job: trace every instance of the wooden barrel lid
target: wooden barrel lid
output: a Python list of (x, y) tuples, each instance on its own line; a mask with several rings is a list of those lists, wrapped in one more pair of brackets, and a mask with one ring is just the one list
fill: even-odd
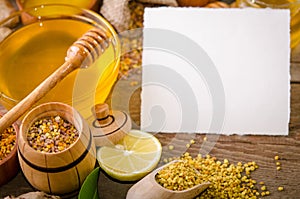
[(96, 104), (94, 107), (94, 115), (96, 119), (93, 124), (93, 136), (95, 140), (96, 146), (102, 146), (115, 144), (125, 136), (127, 132), (131, 129), (131, 120), (128, 114), (122, 111), (110, 111), (109, 108), (108, 104), (104, 103), (100, 103), (102, 104)]

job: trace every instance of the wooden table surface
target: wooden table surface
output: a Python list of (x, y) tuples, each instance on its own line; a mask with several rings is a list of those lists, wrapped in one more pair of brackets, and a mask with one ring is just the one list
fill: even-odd
[[(272, 195), (262, 198), (270, 198), (274, 199), (279, 198), (286, 198), (291, 199), (296, 198), (300, 198), (300, 45), (292, 52), (291, 63), (291, 111), (289, 129), (289, 136), (256, 136), (252, 135), (242, 136), (235, 135), (229, 136), (219, 136), (213, 148), (209, 153), (222, 161), (225, 157), (231, 162), (236, 163), (239, 161), (245, 162), (254, 161), (259, 165), (259, 169), (252, 173), (252, 178), (256, 180), (265, 182)], [(204, 134), (192, 134), (158, 133), (154, 135), (162, 142), (163, 150), (162, 159), (177, 156), (186, 150), (185, 147), (193, 135), (196, 143), (187, 150), (193, 156), (199, 153), (203, 140)], [(101, 199), (115, 199), (124, 198), (128, 189), (133, 183), (122, 183), (112, 180), (101, 171), (98, 185)], [(28, 183), (20, 171), (17, 176), (8, 183), (0, 188), (0, 198), (10, 195), (16, 196), (34, 190)], [(139, 125), (140, 107), (140, 96), (139, 98), (140, 89), (131, 97), (130, 106), (130, 115), (135, 123)], [(277, 172), (274, 160), (275, 155), (280, 156), (281, 170)], [(167, 146), (171, 143), (175, 146), (174, 150), (170, 151)], [(280, 192), (276, 191), (278, 186), (284, 186), (284, 191)], [(213, 137), (208, 137), (208, 141)]]
[[(221, 160), (226, 158), (230, 161), (235, 163), (239, 161), (245, 162), (254, 161), (259, 165), (259, 169), (252, 173), (252, 177), (258, 181), (264, 181), (271, 193), (271, 196), (263, 198), (300, 198), (300, 107), (300, 77), (292, 74), (299, 74), (300, 64), (300, 47), (292, 56), (292, 62), (291, 105), (290, 130), (288, 136), (240, 136), (236, 135), (228, 136), (220, 136), (213, 148), (209, 153)], [(163, 152), (162, 159), (180, 155), (191, 138), (191, 136), (195, 136), (196, 143), (187, 150), (193, 156), (198, 154), (205, 135), (199, 134), (179, 134), (159, 133), (155, 135), (161, 142), (163, 146)], [(124, 198), (128, 189), (132, 186), (132, 183), (119, 183), (108, 178), (102, 171), (99, 179), (99, 187), (100, 197), (104, 199), (115, 199)], [(21, 171), (17, 176), (7, 184), (0, 188), (0, 198), (9, 195), (18, 195), (35, 190), (27, 183)], [(139, 96), (140, 90), (138, 90), (132, 97), (130, 104), (130, 115), (135, 123), (139, 124), (140, 108), (140, 100)], [(278, 172), (274, 163), (274, 155), (279, 155), (282, 169)], [(169, 143), (175, 144), (175, 148), (170, 152), (167, 147)], [(278, 186), (284, 186), (285, 190), (281, 192), (276, 191)], [(211, 138), (208, 135), (208, 140)]]
[[(225, 136), (223, 135), (219, 136), (213, 148), (208, 154), (216, 157), (221, 160), (226, 158), (231, 162), (236, 163), (240, 161), (245, 163), (251, 161), (255, 161), (260, 167), (250, 175), (258, 182), (264, 181), (271, 195), (262, 198), (283, 199), (281, 198), (293, 199), (300, 198), (300, 108), (300, 45), (292, 52), (291, 63), (291, 109), (289, 129), (289, 136), (263, 136), (251, 135), (241, 136), (237, 135)], [(155, 135), (161, 142), (163, 146), (163, 150), (162, 159), (181, 155), (183, 151), (186, 151), (186, 145), (192, 137), (197, 142), (187, 150), (192, 156), (196, 156), (199, 152), (205, 136), (208, 140), (216, 138), (216, 135), (208, 136), (201, 134), (179, 134), (159, 133)], [(133, 184), (129, 184), (116, 182), (108, 178), (105, 174), (101, 173), (99, 180), (99, 189), (101, 198), (105, 199), (124, 198), (127, 191)], [(140, 105), (139, 90), (132, 97), (130, 104), (130, 114), (134, 121), (139, 125), (140, 109)], [(277, 171), (274, 158), (277, 154), (280, 158), (281, 166), (281, 170)], [(283, 186), (285, 191), (279, 192), (277, 191), (278, 186)], [(175, 146), (174, 150), (170, 151), (167, 146), (171, 144)]]

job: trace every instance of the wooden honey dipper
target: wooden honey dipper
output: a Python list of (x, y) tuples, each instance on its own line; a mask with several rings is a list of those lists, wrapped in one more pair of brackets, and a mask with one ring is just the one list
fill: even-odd
[(0, 132), (2, 132), (16, 121), (29, 109), (38, 101), (44, 96), (71, 72), (79, 68), (88, 68), (106, 49), (109, 45), (109, 41), (107, 39), (108, 36), (101, 29), (93, 28), (87, 32), (70, 46), (67, 52), (65, 59), (65, 63), (62, 65), (42, 82), (29, 94), (24, 98), (16, 105), (5, 114), (3, 116), (0, 120)]

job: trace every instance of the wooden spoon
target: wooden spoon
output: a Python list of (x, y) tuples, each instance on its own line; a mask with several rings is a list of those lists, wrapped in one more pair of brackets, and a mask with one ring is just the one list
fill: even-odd
[(190, 199), (194, 198), (206, 189), (211, 184), (210, 182), (206, 182), (201, 184), (199, 184), (189, 189), (188, 189), (181, 191), (175, 191), (168, 189), (165, 188), (156, 182), (155, 178), (156, 174), (162, 169), (179, 160), (175, 160), (155, 170), (131, 187), (127, 193), (126, 199), (180, 199)]
[(2, 132), (11, 125), (29, 109), (39, 100), (44, 96), (58, 83), (63, 79), (70, 73), (75, 70), (79, 68), (86, 68), (90, 66), (104, 51), (108, 47), (109, 43), (107, 39), (107, 35), (103, 31), (99, 29), (93, 28), (85, 33), (82, 37), (72, 44), (72, 46), (68, 49), (64, 64), (62, 65), (41, 83), (29, 94), (3, 116), (0, 120), (0, 132)]

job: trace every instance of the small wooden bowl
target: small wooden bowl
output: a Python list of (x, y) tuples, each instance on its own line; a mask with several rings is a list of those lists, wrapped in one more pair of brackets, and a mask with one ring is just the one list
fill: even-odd
[[(19, 128), (17, 124), (15, 123), (12, 125), (16, 132), (16, 143), (13, 149), (8, 155), (7, 157), (0, 161), (0, 186), (4, 185), (14, 177), (15, 177), (19, 170), (19, 164), (17, 154), (17, 143), (19, 131)], [(0, 116), (4, 114), (0, 112)]]

